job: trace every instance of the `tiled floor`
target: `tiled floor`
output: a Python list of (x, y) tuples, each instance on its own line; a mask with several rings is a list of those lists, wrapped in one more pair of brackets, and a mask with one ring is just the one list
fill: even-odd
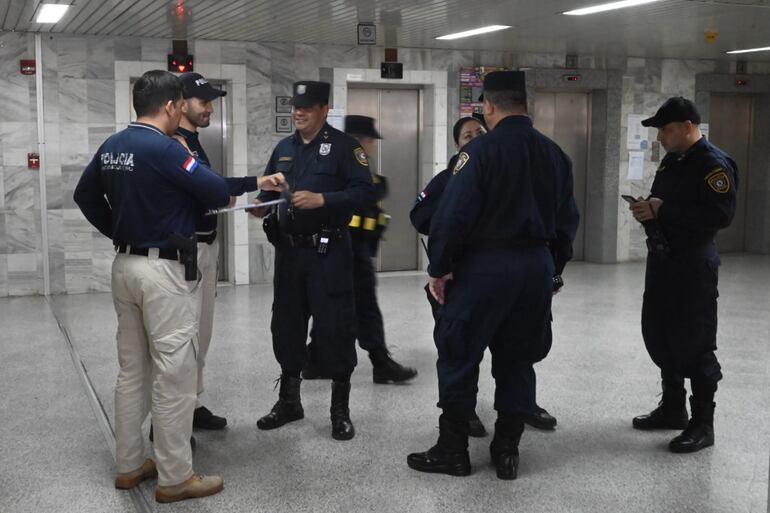
[[(565, 290), (554, 300), (555, 340), (551, 355), (538, 366), (538, 401), (560, 420), (554, 433), (526, 430), (521, 446), (522, 460), (518, 481), (498, 481), (488, 462), (488, 439), (471, 440), (472, 476), (465, 478), (420, 474), (405, 467), (406, 454), (433, 445), (437, 432), (435, 353), (431, 337), (432, 321), (422, 288), (424, 276), (381, 276), (380, 295), (388, 341), (397, 359), (421, 371), (413, 383), (401, 386), (373, 385), (368, 358), (359, 350), (360, 363), (354, 375), (351, 409), (358, 435), (349, 443), (331, 440), (328, 413), (330, 390), (325, 380), (302, 383), (306, 419), (272, 432), (257, 431), (254, 423), (276, 400), (273, 382), (280, 372), (272, 354), (268, 322), (272, 295), (271, 286), (220, 287), (216, 313), (215, 338), (210, 354), (204, 403), (229, 419), (229, 428), (222, 432), (196, 432), (195, 470), (224, 475), (225, 492), (210, 498), (163, 506), (153, 502), (153, 481), (141, 486), (150, 506), (157, 511), (256, 512), (431, 512), (435, 511), (612, 512), (760, 513), (767, 510), (770, 430), (770, 257), (726, 256), (721, 273), (719, 355), (725, 376), (717, 396), (716, 446), (694, 455), (674, 455), (665, 450), (672, 433), (641, 433), (630, 428), (630, 418), (653, 408), (658, 400), (657, 371), (644, 351), (639, 324), (644, 265), (637, 263), (604, 266), (578, 263), (568, 267)], [(48, 303), (42, 298), (0, 299), (0, 436), (0, 512), (134, 511), (129, 494), (112, 489), (114, 464), (52, 311), (56, 313), (81, 357), (98, 396), (111, 419), (117, 365), (114, 335), (116, 321), (109, 294), (56, 296)], [(493, 425), (492, 383), (486, 359), (480, 385), (479, 414), (490, 429)]]

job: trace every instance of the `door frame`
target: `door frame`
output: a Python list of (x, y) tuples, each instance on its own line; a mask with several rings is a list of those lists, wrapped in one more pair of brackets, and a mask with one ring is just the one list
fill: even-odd
[[(330, 82), (332, 86), (331, 107), (343, 110), (347, 109), (347, 93), (350, 83), (355, 87), (419, 89), (419, 128), (420, 140), (418, 148), (419, 162), (418, 175), (418, 188), (424, 187), (432, 178), (446, 167), (447, 160), (448, 114), (447, 106), (448, 92), (448, 71), (428, 71), (404, 70), (403, 79), (382, 79), (380, 68), (322, 68), (319, 73), (320, 79)], [(415, 244), (418, 244), (418, 269), (427, 270), (428, 260), (419, 243), (419, 234), (415, 233)]]

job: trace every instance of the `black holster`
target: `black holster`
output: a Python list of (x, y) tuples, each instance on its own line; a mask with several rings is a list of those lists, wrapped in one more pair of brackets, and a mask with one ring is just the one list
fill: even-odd
[(263, 229), (269, 242), (275, 246), (278, 246), (280, 239), (280, 227), (277, 212), (272, 211), (266, 215), (263, 220)]
[(189, 238), (173, 232), (169, 237), (169, 241), (179, 252), (179, 261), (184, 265), (185, 271), (185, 281), (198, 281), (197, 250), (197, 236), (194, 234)]

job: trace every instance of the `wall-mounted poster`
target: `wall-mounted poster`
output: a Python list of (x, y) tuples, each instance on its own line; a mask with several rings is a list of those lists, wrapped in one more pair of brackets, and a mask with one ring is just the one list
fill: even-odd
[(459, 79), (460, 83), (460, 116), (471, 116), (474, 112), (483, 113), (483, 103), (477, 100), (482, 93), (483, 79), (487, 73), (495, 71), (507, 70), (509, 68), (482, 66), (464, 67), (460, 68), (460, 75)]

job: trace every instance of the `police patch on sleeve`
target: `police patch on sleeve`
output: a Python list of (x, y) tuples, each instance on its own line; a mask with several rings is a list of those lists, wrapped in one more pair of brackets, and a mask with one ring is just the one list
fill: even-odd
[(460, 171), (467, 163), (470, 159), (470, 156), (465, 152), (461, 152), (459, 155), (452, 173), (454, 175), (458, 174)]
[(712, 190), (718, 193), (727, 193), (730, 189), (730, 181), (728, 176), (722, 167), (715, 169), (707, 175), (705, 179)]
[(356, 147), (353, 151), (355, 157), (359, 164), (369, 167), (368, 159), (365, 152), (364, 152), (363, 148), (360, 147)]

